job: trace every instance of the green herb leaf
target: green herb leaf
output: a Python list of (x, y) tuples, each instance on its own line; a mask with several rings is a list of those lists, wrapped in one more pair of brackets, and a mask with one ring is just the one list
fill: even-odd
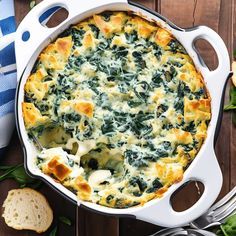
[(30, 4), (30, 9), (31, 9), (36, 5), (36, 1), (31, 1)]
[(16, 166), (15, 166), (11, 168), (6, 169), (6, 172), (5, 170), (4, 175), (3, 173), (0, 177), (0, 181), (4, 180), (8, 178), (9, 178), (10, 174), (15, 170), (21, 166), (22, 165), (18, 165)]
[(57, 231), (57, 227), (56, 225), (50, 233), (49, 236), (56, 236)]
[(224, 111), (226, 111), (236, 109), (236, 105), (229, 104), (224, 107)]
[(236, 109), (236, 88), (235, 86), (231, 86), (230, 89), (229, 94), (230, 92), (230, 100), (229, 104), (225, 105), (224, 110), (226, 111)]
[(59, 220), (63, 223), (70, 226), (72, 225), (72, 223), (70, 219), (64, 216), (59, 216)]
[(0, 181), (2, 181), (6, 179), (13, 179), (18, 182), (21, 188), (22, 187), (28, 186), (33, 188), (33, 187), (35, 188), (40, 186), (42, 182), (41, 181), (30, 177), (25, 171), (23, 164), (19, 164), (21, 165), (11, 166), (0, 166), (0, 170), (4, 170), (4, 172), (1, 176), (0, 174)]
[(231, 236), (235, 236), (236, 234), (236, 214), (233, 215), (227, 218), (225, 222), (224, 223), (220, 225), (220, 228), (222, 232), (221, 234), (220, 230), (217, 235)]
[(219, 236), (224, 236), (224, 235), (221, 229), (219, 229), (216, 231), (216, 235)]
[(16, 166), (11, 166), (13, 165), (9, 166), (0, 166), (0, 170), (8, 170), (14, 168)]
[(233, 52), (233, 57), (235, 61), (236, 59), (236, 48)]

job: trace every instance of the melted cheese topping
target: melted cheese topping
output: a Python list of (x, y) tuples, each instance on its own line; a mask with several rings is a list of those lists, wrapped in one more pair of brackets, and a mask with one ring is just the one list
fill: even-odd
[(136, 15), (124, 12), (103, 12), (73, 26), (61, 34), (56, 41), (47, 46), (40, 55), (25, 85), (25, 100), (23, 104), (23, 112), (25, 124), (29, 132), (38, 138), (44, 149), (36, 158), (36, 165), (45, 173), (51, 176), (78, 195), (79, 199), (89, 201), (110, 207), (124, 208), (142, 204), (154, 198), (161, 197), (167, 190), (169, 186), (182, 180), (184, 172), (198, 152), (206, 136), (207, 127), (211, 117), (210, 99), (204, 88), (202, 76), (197, 71), (191, 59), (182, 45), (167, 30)]

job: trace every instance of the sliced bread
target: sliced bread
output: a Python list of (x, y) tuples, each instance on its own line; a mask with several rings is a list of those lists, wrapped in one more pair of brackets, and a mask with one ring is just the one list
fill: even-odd
[(40, 193), (32, 189), (28, 188), (24, 188), (22, 189), (15, 189), (8, 192), (8, 195), (3, 205), (3, 213), (2, 215), (5, 221), (8, 226), (18, 230), (22, 230), (25, 229), (29, 230), (33, 230), (39, 233), (45, 232), (51, 224), (53, 220), (53, 213), (45, 197)]

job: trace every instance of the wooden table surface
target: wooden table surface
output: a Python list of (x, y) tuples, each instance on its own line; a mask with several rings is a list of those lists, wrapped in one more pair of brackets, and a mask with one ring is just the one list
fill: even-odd
[[(142, 0), (137, 0), (142, 4), (157, 11), (168, 18), (180, 27), (192, 27), (198, 25), (206, 25), (212, 28), (220, 34), (227, 46), (231, 57), (233, 49), (236, 45), (234, 45), (236, 34), (236, 24), (234, 16), (236, 9), (236, 0)], [(50, 229), (57, 224), (58, 219), (57, 217), (61, 215), (69, 217), (73, 221), (73, 226), (67, 226), (59, 223), (58, 236), (119, 236), (144, 236), (154, 232), (159, 228), (157, 226), (132, 219), (119, 219), (94, 213), (78, 208), (67, 200), (58, 195), (55, 191), (44, 185), (40, 190), (48, 199), (54, 211), (54, 221), (53, 225)], [(232, 126), (230, 113), (224, 113), (222, 124), (216, 147), (216, 152), (224, 178), (224, 182), (220, 196), (222, 196), (230, 190), (236, 183), (236, 153), (236, 135), (235, 128)], [(23, 162), (23, 153), (16, 133), (15, 131), (11, 143), (5, 156), (1, 157), (0, 164), (14, 164)], [(177, 196), (174, 203), (176, 209), (183, 209), (199, 198), (198, 192), (193, 185)], [(198, 42), (197, 46), (203, 57), (207, 65), (211, 68), (217, 67), (217, 59), (214, 52), (208, 44), (204, 42)], [(6, 226), (1, 216), (0, 219), (0, 236), (33, 236), (38, 234), (28, 231), (16, 231)], [(29, 0), (15, 0), (15, 6), (17, 23), (20, 22), (30, 9), (29, 6)], [(8, 180), (0, 183), (0, 206), (6, 197), (8, 190), (17, 187), (14, 181)], [(53, 23), (59, 20), (61, 16), (57, 16)], [(224, 101), (228, 102), (228, 92)], [(49, 231), (41, 235), (49, 235)], [(227, 92), (230, 85), (230, 81), (227, 87)]]

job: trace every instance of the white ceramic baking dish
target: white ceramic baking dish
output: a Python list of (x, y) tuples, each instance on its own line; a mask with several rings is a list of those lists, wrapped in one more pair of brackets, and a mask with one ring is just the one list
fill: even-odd
[[(139, 206), (126, 209), (114, 209), (88, 202), (79, 201), (80, 206), (102, 213), (120, 216), (131, 216), (141, 220), (167, 227), (172, 227), (185, 224), (195, 219), (205, 212), (212, 204), (216, 199), (221, 189), (222, 183), (222, 175), (214, 151), (214, 143), (215, 133), (220, 112), (221, 102), (224, 91), (224, 87), (230, 72), (230, 62), (227, 50), (223, 41), (217, 33), (211, 29), (205, 26), (201, 26), (189, 29), (181, 29), (157, 13), (131, 2), (127, 2), (127, 0), (91, 0), (87, 1), (69, 0), (45, 0), (32, 9), (19, 26), (15, 36), (15, 43), (17, 67), (19, 84), (18, 84), (16, 104), (16, 114), (18, 131), (24, 148), (25, 160), (25, 165), (30, 174), (36, 177), (43, 179), (61, 194), (74, 202), (77, 202), (77, 196), (60, 184), (55, 182), (52, 178), (44, 174), (35, 166), (34, 161), (37, 151), (30, 141), (27, 134), (24, 123), (22, 113), (22, 103), (24, 99), (24, 85), (37, 58), (42, 49), (58, 36), (58, 35), (72, 24), (76, 23), (85, 18), (105, 10), (118, 11), (132, 11), (140, 13), (149, 19), (155, 20), (170, 31), (183, 45), (193, 60), (196, 66), (203, 76), (211, 98), (212, 117), (209, 125), (207, 137), (201, 149), (192, 163), (185, 172), (183, 180), (179, 183), (171, 186), (161, 199), (155, 199), (150, 201), (143, 206)], [(193, 180), (201, 181), (205, 185), (205, 190), (199, 201), (190, 208), (182, 212), (173, 211), (170, 201), (171, 196), (175, 191), (186, 183)], [(207, 40), (214, 48), (218, 57), (219, 65), (214, 71), (210, 71), (206, 66), (194, 48), (194, 41), (200, 38)], [(69, 13), (68, 18), (55, 28), (49, 28), (45, 27), (40, 23), (39, 18), (50, 9), (58, 6), (67, 9)]]

